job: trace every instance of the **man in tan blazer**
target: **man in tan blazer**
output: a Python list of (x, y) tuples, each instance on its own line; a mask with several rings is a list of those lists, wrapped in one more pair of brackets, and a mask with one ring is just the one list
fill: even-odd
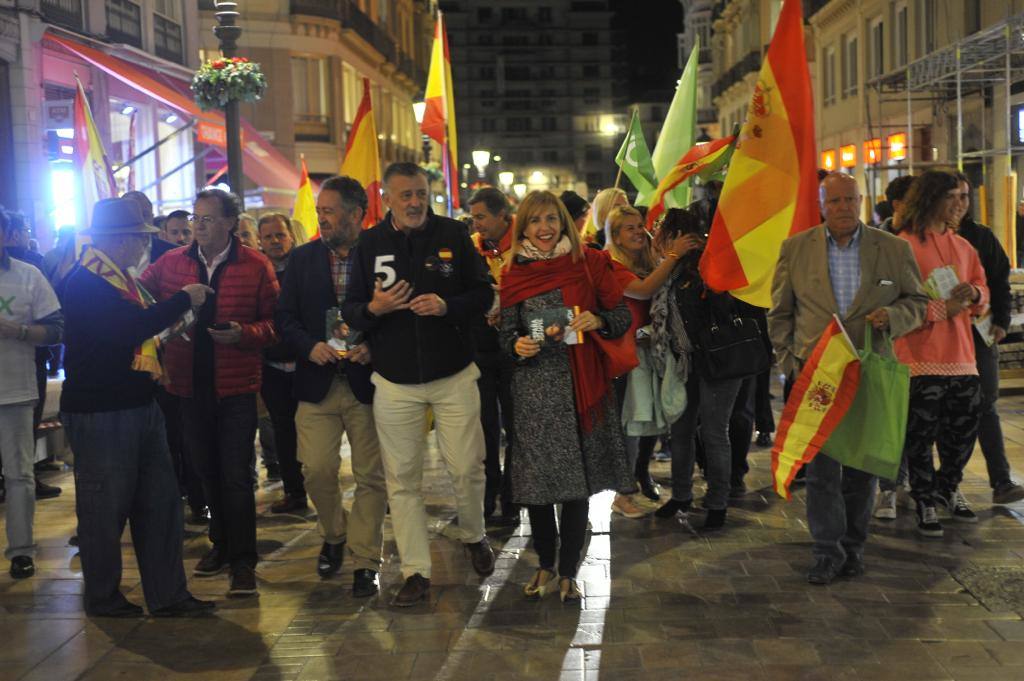
[[(871, 328), (874, 351), (891, 356), (891, 347), (885, 341), (885, 335), (899, 336), (914, 330), (923, 322), (927, 300), (916, 261), (907, 243), (891, 235), (864, 225), (858, 218), (862, 201), (857, 181), (849, 175), (833, 172), (822, 181), (820, 192), (824, 223), (784, 241), (773, 281), (772, 308), (768, 313), (769, 333), (780, 366), (787, 376), (795, 377), (833, 317), (837, 313), (857, 348), (861, 347), (866, 329)], [(829, 584), (836, 576), (855, 577), (864, 573), (863, 553), (874, 496), (875, 478), (867, 473), (843, 466), (822, 452), (807, 465), (807, 522), (814, 542), (814, 564), (807, 576), (811, 584)]]

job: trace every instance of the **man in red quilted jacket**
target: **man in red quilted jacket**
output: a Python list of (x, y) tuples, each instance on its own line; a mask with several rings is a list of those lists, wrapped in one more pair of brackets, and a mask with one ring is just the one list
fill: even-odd
[(191, 218), (195, 241), (189, 246), (173, 250), (151, 265), (140, 278), (144, 285), (159, 301), (171, 296), (185, 284), (198, 282), (210, 286), (215, 292), (198, 311), (195, 325), (165, 346), (165, 361), (169, 392), (181, 398), (184, 429), (195, 469), (201, 478), (211, 515), (210, 536), (213, 547), (194, 568), (195, 576), (213, 576), (230, 568), (229, 596), (245, 596), (257, 593), (254, 569), (257, 561), (254, 493), (251, 474), (251, 458), (256, 426), (256, 397), (261, 385), (262, 349), (277, 342), (272, 320), (279, 289), (270, 261), (255, 249), (243, 248), (236, 237), (240, 207), (236, 196), (218, 189), (207, 189), (197, 194)]

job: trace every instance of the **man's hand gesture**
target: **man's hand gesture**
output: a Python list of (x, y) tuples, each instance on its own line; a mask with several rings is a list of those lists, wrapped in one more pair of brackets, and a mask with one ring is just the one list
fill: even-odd
[(382, 316), (397, 310), (409, 309), (409, 301), (412, 294), (412, 286), (406, 280), (400, 280), (385, 292), (381, 279), (376, 279), (373, 297), (368, 306), (369, 312), (376, 316)]

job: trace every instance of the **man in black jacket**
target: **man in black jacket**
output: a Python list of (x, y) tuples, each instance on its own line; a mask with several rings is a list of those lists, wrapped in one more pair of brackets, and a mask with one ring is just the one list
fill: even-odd
[(483, 501), (485, 482), (482, 455), (484, 445), (477, 380), (481, 374), (474, 363), (471, 325), (490, 308), (494, 294), (484, 265), (461, 223), (434, 215), (430, 209), (430, 193), (426, 171), (412, 163), (394, 163), (384, 172), (384, 201), (390, 211), (381, 222), (360, 236), (342, 314), (351, 326), (366, 333), (374, 363), (374, 415), (381, 444), (391, 512), (405, 582), (392, 604), (409, 607), (428, 597), (431, 565), (426, 515), (421, 487), (424, 456), (424, 431), (429, 409), (433, 413), (440, 449), (456, 492), (459, 528), (477, 574), (488, 575), (494, 570), (494, 555), (484, 534)]
[[(302, 462), (306, 491), (317, 510), (323, 543), (317, 564), (317, 573), (326, 579), (339, 571), (347, 542), (354, 564), (353, 595), (361, 598), (377, 593), (387, 495), (373, 408), (374, 391), (370, 381), (369, 357), (365, 343), (345, 350), (344, 356), (328, 342), (336, 339), (328, 334), (328, 312), (336, 320), (354, 259), (352, 248), (359, 237), (368, 199), (359, 182), (347, 177), (334, 176), (324, 181), (316, 203), (321, 238), (293, 250), (284, 280), (275, 318), (280, 333), (296, 357), (294, 392), (299, 404), (295, 417), (298, 436), (298, 459)], [(351, 460), (356, 486), (351, 514), (344, 511), (338, 477), (342, 436), (347, 433), (352, 452)]]
[(958, 184), (959, 234), (975, 247), (985, 271), (990, 297), (991, 330), (987, 339), (983, 338), (976, 326), (973, 332), (977, 366), (982, 387), (983, 401), (978, 433), (978, 438), (986, 463), (994, 504), (1008, 504), (1024, 498), (1024, 488), (1012, 480), (996, 403), (999, 391), (999, 360), (998, 343), (1006, 336), (1010, 321), (1011, 294), (1008, 280), (1010, 265), (1007, 255), (998, 240), (988, 227), (975, 223), (969, 214), (971, 185), (964, 174), (956, 173)]

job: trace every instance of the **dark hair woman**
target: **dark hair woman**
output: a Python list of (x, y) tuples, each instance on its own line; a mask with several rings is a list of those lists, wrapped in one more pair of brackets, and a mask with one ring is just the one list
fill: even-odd
[[(584, 247), (565, 206), (553, 193), (540, 191), (528, 194), (518, 208), (509, 266), (501, 283), (501, 341), (503, 349), (518, 358), (512, 380), (514, 430), (516, 434), (515, 464), (512, 468), (512, 500), (527, 506), (540, 567), (524, 589), (527, 598), (539, 598), (555, 584), (555, 558), (558, 551), (558, 588), (563, 601), (581, 598), (575, 579), (586, 532), (590, 496), (605, 489), (625, 489), (633, 479), (627, 465), (615, 400), (605, 368), (604, 344), (627, 333), (632, 319), (606, 253)], [(539, 342), (530, 331), (539, 326), (543, 337), (554, 324), (543, 318), (566, 308), (578, 310), (574, 318), (557, 333)], [(555, 504), (562, 504), (560, 550), (555, 518)], [(561, 340), (575, 333), (582, 337), (581, 342), (569, 345)]]
[[(911, 378), (909, 415), (903, 455), (908, 467), (912, 495), (916, 501), (918, 532), (925, 537), (941, 537), (944, 531), (936, 513), (937, 504), (947, 508), (953, 520), (976, 523), (977, 519), (958, 490), (976, 439), (982, 398), (972, 334), (972, 319), (986, 310), (989, 294), (984, 270), (975, 249), (952, 228), (961, 217), (957, 178), (950, 173), (930, 170), (919, 176), (906, 195), (903, 209), (896, 218), (900, 236), (910, 244), (931, 298), (923, 326), (895, 341), (896, 358), (910, 367)], [(934, 442), (939, 453), (940, 467), (936, 473), (930, 452)]]

